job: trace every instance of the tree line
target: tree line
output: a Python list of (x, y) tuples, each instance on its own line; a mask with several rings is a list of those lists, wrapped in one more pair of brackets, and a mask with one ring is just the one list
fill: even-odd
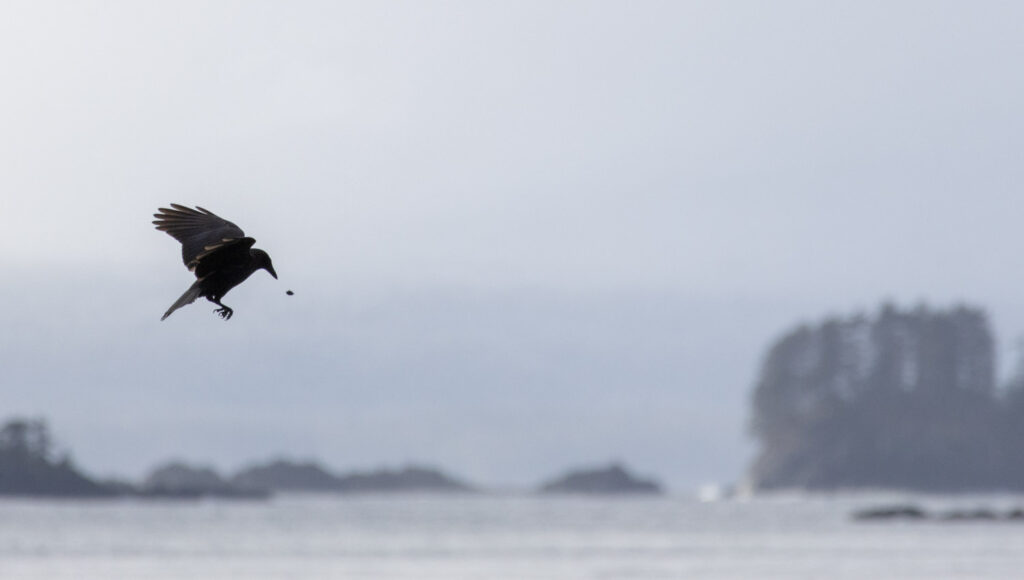
[(751, 484), (761, 489), (897, 488), (929, 491), (1024, 490), (1024, 373), (1018, 372), (1005, 384), (997, 385), (995, 342), (984, 310), (964, 305), (943, 310), (921, 306), (903, 311), (888, 303), (872, 316), (831, 317), (815, 325), (799, 325), (771, 344), (753, 390), (751, 428), (760, 448), (750, 470)]

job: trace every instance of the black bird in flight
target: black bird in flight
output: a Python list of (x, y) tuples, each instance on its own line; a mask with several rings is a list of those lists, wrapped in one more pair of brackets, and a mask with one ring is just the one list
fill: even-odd
[(193, 302), (199, 297), (204, 297), (221, 307), (214, 311), (224, 320), (232, 318), (233, 310), (220, 301), (231, 289), (244, 281), (257, 270), (265, 269), (276, 279), (276, 274), (269, 255), (265, 251), (252, 248), (256, 240), (246, 236), (238, 226), (201, 207), (191, 208), (171, 203), (171, 209), (159, 208), (159, 213), (154, 214), (156, 229), (166, 232), (182, 244), (182, 257), (186, 267), (195, 274), (197, 281), (163, 314), (162, 321), (178, 309)]

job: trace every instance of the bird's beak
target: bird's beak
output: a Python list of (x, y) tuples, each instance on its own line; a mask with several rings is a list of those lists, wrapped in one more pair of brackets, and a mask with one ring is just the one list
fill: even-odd
[(278, 277), (273, 267), (269, 265), (268, 264), (265, 268), (270, 274), (273, 278), (277, 279)]

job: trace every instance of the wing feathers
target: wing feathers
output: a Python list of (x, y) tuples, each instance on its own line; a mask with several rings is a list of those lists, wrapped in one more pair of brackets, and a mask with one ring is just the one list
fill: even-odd
[(218, 216), (210, 211), (198, 206), (194, 209), (178, 204), (172, 203), (169, 208), (159, 208), (158, 213), (152, 215), (156, 218), (153, 222), (157, 230), (166, 232), (182, 244), (182, 260), (190, 270), (194, 270), (194, 262), (220, 247), (246, 238), (244, 232), (235, 224)]

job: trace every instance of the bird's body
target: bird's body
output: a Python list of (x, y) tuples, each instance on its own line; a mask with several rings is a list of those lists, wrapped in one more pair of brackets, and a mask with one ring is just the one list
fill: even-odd
[(167, 311), (160, 320), (165, 319), (177, 309), (193, 302), (202, 296), (221, 307), (215, 311), (224, 319), (229, 319), (234, 311), (220, 302), (223, 296), (259, 269), (265, 269), (276, 279), (276, 275), (269, 255), (264, 251), (252, 248), (256, 240), (246, 236), (238, 226), (198, 206), (194, 209), (171, 203), (171, 209), (161, 207), (154, 223), (157, 229), (168, 233), (182, 244), (182, 257), (185, 264), (196, 276), (197, 280)]

